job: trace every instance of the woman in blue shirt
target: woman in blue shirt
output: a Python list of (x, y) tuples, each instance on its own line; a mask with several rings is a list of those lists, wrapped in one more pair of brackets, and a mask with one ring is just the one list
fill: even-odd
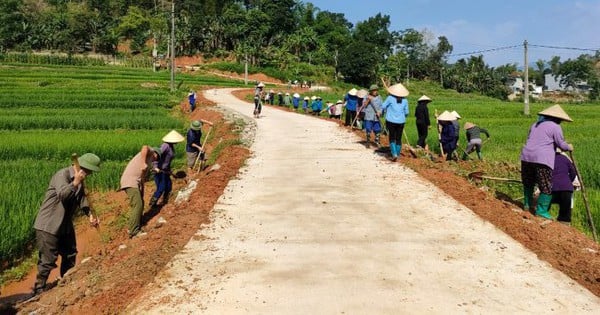
[(396, 161), (401, 151), (401, 140), (406, 119), (409, 113), (408, 103), (406, 99), (410, 92), (401, 84), (399, 83), (389, 87), (387, 90), (390, 95), (385, 100), (382, 105), (382, 109), (385, 113), (385, 122), (389, 135), (389, 139), (392, 161)]

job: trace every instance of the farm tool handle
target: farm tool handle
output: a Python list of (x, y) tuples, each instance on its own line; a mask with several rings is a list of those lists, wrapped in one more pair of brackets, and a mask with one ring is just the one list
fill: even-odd
[(475, 172), (473, 172), (469, 174), (468, 175), (469, 178), (484, 179), (494, 180), (501, 181), (519, 183), (521, 183), (521, 181), (517, 179), (513, 179), (496, 177), (489, 176), (483, 175), (483, 172), (479, 171)]
[(437, 110), (437, 108), (434, 113), (434, 114), (436, 118), (436, 129), (438, 136), (438, 140), (440, 148), (440, 151), (442, 158), (445, 158), (445, 154), (441, 140), (441, 135), (439, 122), (438, 117), (439, 116)]
[[(213, 126), (211, 125), (208, 132), (207, 133), (202, 144), (202, 150), (205, 151), (205, 146), (211, 132), (213, 128)], [(194, 164), (194, 167), (196, 167), (201, 156), (203, 155), (202, 152), (199, 152), (199, 153)], [(201, 168), (202, 164), (201, 162), (196, 171), (196, 173), (200, 172), (202, 167)], [(204, 161), (204, 157), (203, 156), (202, 160)]]
[(580, 173), (575, 160), (573, 156), (572, 151), (569, 151), (569, 155), (573, 164), (577, 176), (579, 180), (580, 185), (583, 199), (587, 214), (588, 222), (592, 230), (592, 234), (595, 242), (596, 241), (597, 243), (597, 234), (588, 202), (584, 184)]
[[(73, 167), (75, 173), (78, 173), (81, 169), (78, 159), (78, 155), (77, 153), (73, 153), (71, 156)], [(91, 215), (96, 219), (96, 223), (91, 225), (95, 227), (95, 228), (99, 228), (98, 220), (98, 216), (97, 215), (90, 204), (89, 200), (88, 199), (88, 204), (90, 211)]]

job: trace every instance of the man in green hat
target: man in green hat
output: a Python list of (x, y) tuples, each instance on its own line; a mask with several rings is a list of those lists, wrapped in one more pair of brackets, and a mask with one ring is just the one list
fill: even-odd
[(61, 256), (60, 276), (63, 277), (67, 271), (75, 265), (77, 253), (75, 231), (72, 220), (76, 210), (80, 209), (89, 217), (89, 221), (94, 227), (100, 223), (91, 210), (85, 192), (84, 182), (86, 177), (94, 172), (100, 171), (100, 158), (93, 153), (87, 153), (76, 159), (74, 165), (62, 169), (55, 173), (51, 180), (33, 226), (36, 234), (36, 242), (39, 252), (38, 271), (33, 291), (34, 296), (46, 290), (46, 283), (52, 269), (57, 267), (56, 262), (59, 255)]
[(129, 199), (130, 208), (128, 224), (128, 233), (129, 237), (140, 236), (145, 234), (141, 229), (141, 222), (143, 211), (143, 206), (144, 186), (153, 162), (158, 161), (161, 153), (160, 148), (150, 147), (144, 144), (139, 153), (134, 156), (127, 165), (121, 177), (120, 184), (120, 189), (125, 191)]

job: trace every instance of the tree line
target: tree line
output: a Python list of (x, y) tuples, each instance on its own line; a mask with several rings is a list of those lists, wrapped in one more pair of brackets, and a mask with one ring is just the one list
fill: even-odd
[[(171, 29), (171, 10), (174, 2), (175, 48), (177, 56), (202, 54), (206, 56), (233, 57), (239, 62), (247, 62), (252, 66), (276, 68), (302, 76), (305, 68), (313, 66), (325, 66), (333, 68), (334, 78), (365, 87), (384, 76), (398, 82), (413, 79), (438, 81), (442, 86), (462, 92), (475, 92), (503, 99), (510, 93), (505, 83), (519, 73), (516, 63), (492, 68), (485, 63), (482, 55), (460, 59), (453, 64), (447, 61), (454, 48), (445, 36), (436, 36), (426, 30), (407, 29), (390, 31), (390, 16), (380, 13), (356, 24), (350, 23), (343, 14), (319, 9), (311, 3), (293, 0), (152, 0), (3, 0), (0, 4), (0, 50), (5, 51), (31, 51), (46, 50), (73, 53), (89, 52), (112, 55), (119, 54), (120, 46), (126, 44), (131, 54), (160, 57), (168, 54)], [(589, 97), (597, 99), (599, 85), (597, 64), (600, 58), (599, 53), (561, 62), (558, 56), (549, 61), (538, 60), (536, 68), (529, 68), (535, 82), (543, 84), (543, 74), (550, 73), (561, 78), (564, 85), (574, 86), (581, 81), (586, 81), (593, 87)]]

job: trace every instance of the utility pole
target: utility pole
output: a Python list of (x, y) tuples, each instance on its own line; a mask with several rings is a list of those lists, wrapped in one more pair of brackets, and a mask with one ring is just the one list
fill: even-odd
[(527, 117), (528, 116), (530, 115), (529, 102), (529, 87), (528, 66), (528, 44), (526, 39), (524, 42), (524, 97), (524, 113)]
[(171, 92), (175, 92), (175, 82), (174, 84), (175, 78), (175, 7), (174, 0), (172, 0), (171, 15), (171, 32), (170, 45), (171, 51), (170, 55), (171, 60), (170, 61), (171, 65), (170, 88)]
[(248, 85), (248, 58), (247, 51), (244, 55), (245, 61), (245, 67), (244, 72), (245, 70), (244, 77), (244, 84), (247, 85)]

